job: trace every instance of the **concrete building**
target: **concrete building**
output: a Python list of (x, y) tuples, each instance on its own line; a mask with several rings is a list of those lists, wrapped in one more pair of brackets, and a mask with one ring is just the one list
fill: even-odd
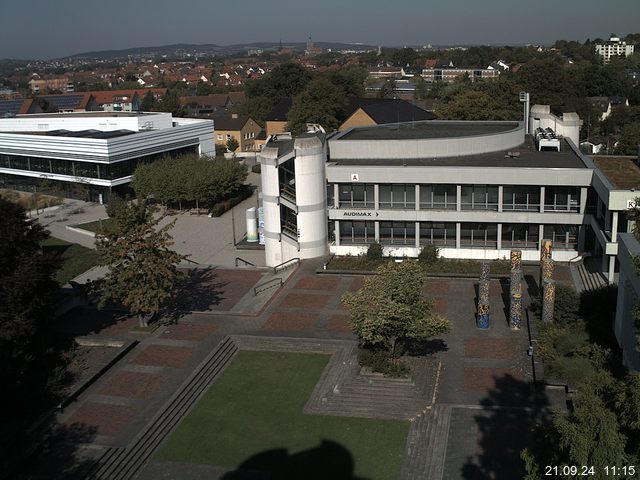
[(263, 129), (251, 118), (245, 115), (232, 114), (227, 116), (214, 118), (216, 132), (215, 133), (215, 143), (226, 147), (227, 143), (231, 138), (235, 138), (238, 142), (238, 152), (251, 152), (257, 150), (255, 143), (256, 138)]
[[(385, 255), (415, 257), (426, 243), (435, 244), (443, 257), (467, 259), (508, 259), (510, 249), (523, 250), (523, 260), (538, 261), (542, 239), (552, 240), (555, 261), (571, 261), (588, 252), (601, 259), (602, 268), (611, 283), (615, 278), (618, 233), (631, 230), (625, 212), (634, 196), (633, 190), (640, 187), (640, 170), (629, 158), (624, 166), (584, 155), (575, 144), (581, 120), (574, 113), (555, 117), (546, 106), (533, 106), (529, 122), (532, 133), (553, 124), (561, 133), (551, 135), (543, 142), (535, 135), (526, 134), (524, 122), (483, 122), (429, 121), (353, 128), (326, 136), (314, 134), (295, 139), (278, 134), (267, 143), (258, 158), (261, 163), (268, 265), (274, 265), (295, 257), (304, 258), (321, 255), (326, 251), (339, 255), (361, 255), (374, 240), (383, 244)], [(327, 209), (321, 222), (319, 212), (326, 202)]]
[(612, 35), (609, 40), (601, 44), (596, 44), (595, 49), (597, 54), (603, 58), (604, 63), (609, 63), (612, 57), (624, 56), (626, 57), (634, 54), (634, 45), (621, 41), (619, 37)]
[(134, 170), (138, 165), (151, 162), (168, 155), (175, 155), (186, 152), (215, 155), (213, 121), (207, 120), (174, 118), (168, 113), (123, 113), (88, 112), (84, 113), (22, 115), (10, 118), (0, 119), (0, 187), (31, 191), (38, 191), (44, 184), (67, 196), (85, 198), (95, 201), (107, 201), (111, 193), (126, 193)]
[(458, 68), (450, 66), (448, 67), (442, 67), (424, 68), (421, 75), (424, 79), (426, 81), (431, 83), (440, 81), (450, 83), (461, 77), (467, 75), (472, 82), (479, 79), (486, 79), (495, 78), (500, 75), (500, 70), (492, 67), (488, 68)]
[(623, 363), (625, 367), (636, 371), (640, 371), (640, 334), (633, 310), (640, 307), (640, 279), (634, 263), (634, 258), (640, 255), (640, 245), (631, 233), (619, 234), (619, 256), (620, 270), (614, 328), (615, 335), (623, 355)]

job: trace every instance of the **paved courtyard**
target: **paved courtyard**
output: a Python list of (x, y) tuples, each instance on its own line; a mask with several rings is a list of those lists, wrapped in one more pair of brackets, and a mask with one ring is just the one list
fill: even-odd
[[(321, 263), (308, 261), (292, 271), (284, 286), (255, 296), (252, 288), (263, 280), (266, 271), (251, 269), (214, 269), (202, 271), (201, 284), (193, 286), (195, 292), (210, 292), (204, 296), (194, 295), (186, 304), (196, 303), (200, 312), (182, 316), (178, 324), (161, 327), (150, 334), (134, 333), (135, 321), (119, 312), (76, 309), (59, 320), (58, 329), (67, 334), (126, 340), (134, 339), (140, 342), (76, 400), (59, 413), (59, 422), (69, 427), (81, 425), (94, 434), (78, 452), (98, 457), (113, 448), (123, 451), (157, 415), (188, 379), (193, 377), (207, 358), (228, 335), (244, 335), (253, 338), (355, 342), (348, 324), (348, 313), (339, 301), (344, 292), (357, 290), (365, 280), (363, 276), (315, 274)], [(552, 401), (532, 387), (532, 361), (527, 355), (528, 335), (526, 323), (520, 331), (512, 331), (507, 323), (503, 298), (507, 285), (497, 280), (491, 280), (491, 329), (483, 331), (475, 327), (476, 282), (471, 279), (429, 278), (424, 289), (425, 295), (434, 299), (436, 308), (453, 322), (453, 331), (429, 343), (432, 361), (438, 364), (432, 408), (445, 420), (438, 421), (439, 430), (425, 434), (442, 449), (438, 478), (453, 479), (509, 479), (521, 477), (518, 453), (526, 444), (531, 425), (538, 413)], [(425, 417), (425, 430), (435, 420)], [(163, 478), (189, 479), (184, 476), (164, 476)], [(529, 304), (529, 293), (525, 290), (524, 303)]]

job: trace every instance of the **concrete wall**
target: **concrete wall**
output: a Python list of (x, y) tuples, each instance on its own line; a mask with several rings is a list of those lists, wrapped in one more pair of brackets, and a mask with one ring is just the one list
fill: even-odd
[(631, 233), (619, 234), (620, 248), (618, 258), (620, 265), (620, 271), (616, 312), (614, 327), (615, 334), (623, 353), (623, 362), (626, 367), (632, 370), (640, 370), (640, 354), (636, 348), (636, 330), (632, 316), (632, 308), (640, 302), (640, 277), (636, 271), (632, 260), (633, 256), (640, 255), (640, 245)]
[(580, 129), (583, 122), (576, 113), (564, 113), (562, 117), (558, 117), (552, 113), (549, 105), (534, 105), (531, 109), (529, 118), (530, 124), (530, 130), (531, 134), (535, 133), (536, 128), (540, 127), (544, 129), (549, 128), (553, 129), (557, 134), (570, 139), (575, 145), (579, 145), (580, 141), (579, 137)]
[(277, 162), (278, 152), (277, 148), (269, 147), (264, 147), (259, 156), (261, 167), (262, 201), (264, 216), (265, 256), (265, 261), (267, 266), (275, 266), (283, 262), (283, 254), (280, 240), (281, 238), (281, 223), (279, 201), (279, 188)]
[(480, 135), (464, 137), (420, 139), (384, 140), (356, 140), (340, 139), (336, 141), (330, 142), (331, 156), (335, 158), (346, 159), (394, 159), (433, 158), (452, 157), (502, 151), (518, 147), (524, 142), (524, 124), (520, 123), (517, 128), (505, 132), (488, 135)]

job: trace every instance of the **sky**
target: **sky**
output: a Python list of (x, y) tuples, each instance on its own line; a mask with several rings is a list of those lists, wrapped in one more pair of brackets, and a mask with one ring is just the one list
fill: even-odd
[(622, 36), (640, 31), (640, 0), (392, 0), (318, 0), (314, 1), (264, 0), (225, 1), (209, 0), (0, 0), (0, 58), (31, 59), (51, 59), (83, 52), (185, 43), (200, 44), (210, 43), (224, 45), (264, 41), (305, 42), (310, 33), (314, 41), (330, 41), (388, 46), (493, 44), (497, 45), (550, 44), (559, 39), (583, 41), (588, 38), (607, 38), (612, 32)]

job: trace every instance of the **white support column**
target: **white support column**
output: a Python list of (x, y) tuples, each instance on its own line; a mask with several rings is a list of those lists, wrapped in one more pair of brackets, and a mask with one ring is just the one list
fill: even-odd
[(421, 185), (417, 184), (415, 186), (415, 210), (419, 210), (420, 208), (420, 186)]
[(582, 187), (580, 191), (580, 214), (585, 214), (586, 212), (587, 201), (588, 189), (587, 187)]
[[(456, 188), (456, 211), (461, 211), (461, 203), (462, 187), (461, 185), (457, 185)], [(459, 247), (460, 246), (456, 247), (459, 248)]]
[(542, 241), (544, 238), (544, 225), (542, 224), (540, 225), (539, 226), (539, 239), (538, 250), (540, 253), (542, 246)]
[(334, 222), (334, 230), (335, 244), (336, 246), (340, 246), (340, 227), (339, 223), (341, 223), (337, 220), (335, 221)]
[(499, 213), (503, 211), (503, 187), (504, 186), (500, 185), (498, 187), (498, 211)]
[(611, 233), (611, 242), (616, 243), (617, 243), (617, 239), (618, 219), (619, 213), (618, 211), (614, 211), (612, 212)]
[(335, 183), (333, 187), (334, 189), (334, 206), (336, 209), (341, 207), (341, 205), (339, 203), (339, 184), (337, 183)]
[(416, 248), (420, 248), (420, 222), (415, 222), (415, 246)]
[(616, 256), (614, 255), (610, 255), (609, 257), (608, 276), (608, 280), (609, 284), (613, 284), (614, 282), (615, 264)]
[(545, 198), (545, 186), (541, 186), (540, 189), (540, 213), (544, 213), (545, 209), (544, 210)]
[(375, 226), (374, 224), (375, 232), (375, 240), (376, 242), (380, 242), (380, 236), (379, 221), (375, 221)]
[(584, 252), (585, 247), (586, 231), (587, 226), (583, 224), (584, 225), (579, 225), (578, 242), (577, 248), (579, 253)]
[(456, 224), (456, 249), (460, 249), (461, 247), (461, 224), (462, 223), (458, 222)]
[(502, 232), (502, 225), (503, 224), (499, 223), (497, 225), (497, 249), (500, 250), (501, 250), (502, 246), (501, 242)]
[[(374, 184), (374, 209), (377, 211), (379, 208), (379, 184)], [(377, 221), (376, 223), (376, 232), (377, 230)], [(377, 235), (376, 233), (376, 237), (377, 239)]]

